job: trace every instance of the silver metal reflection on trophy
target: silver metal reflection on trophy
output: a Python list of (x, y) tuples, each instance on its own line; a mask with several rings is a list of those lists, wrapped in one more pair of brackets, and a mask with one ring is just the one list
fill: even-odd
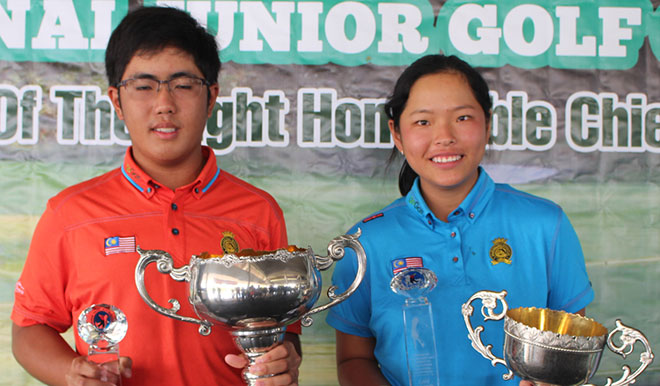
[[(313, 323), (311, 315), (327, 309), (346, 299), (356, 290), (365, 274), (366, 266), (366, 254), (358, 240), (360, 233), (359, 229), (355, 234), (338, 236), (328, 244), (328, 256), (316, 256), (310, 248), (283, 249), (244, 256), (226, 254), (220, 257), (203, 258), (194, 254), (188, 265), (174, 269), (172, 257), (166, 251), (137, 249), (141, 257), (135, 270), (135, 279), (138, 290), (144, 301), (152, 308), (163, 315), (182, 321), (199, 324), (199, 334), (208, 335), (214, 325), (230, 330), (238, 347), (245, 353), (252, 364), (261, 355), (282, 342), (286, 326), (299, 320), (304, 327)], [(155, 262), (160, 273), (171, 275), (172, 280), (188, 282), (189, 302), (200, 319), (179, 315), (180, 303), (175, 299), (170, 299), (171, 308), (162, 307), (153, 300), (146, 290), (144, 275), (146, 267)], [(343, 258), (346, 246), (355, 251), (358, 265), (355, 280), (342, 294), (335, 294), (336, 287), (331, 286), (328, 290), (329, 303), (314, 307), (320, 295), (322, 287), (320, 271), (328, 269), (336, 261)], [(272, 376), (257, 376), (245, 371), (244, 378), (251, 386), (258, 379)]]
[[(641, 365), (633, 373), (628, 366), (623, 366), (623, 375), (616, 382), (608, 377), (607, 386), (622, 386), (631, 384), (652, 362), (654, 356), (647, 338), (638, 330), (623, 325), (620, 320), (616, 320), (616, 328), (609, 332), (604, 326), (592, 319), (576, 314), (542, 308), (528, 307), (508, 309), (508, 305), (504, 298), (508, 292), (478, 291), (462, 307), (462, 312), (468, 332), (468, 337), (472, 342), (472, 347), (494, 366), (499, 363), (507, 367), (508, 373), (503, 375), (503, 379), (508, 380), (512, 379), (514, 374), (539, 386), (559, 386), (584, 385), (596, 373), (605, 345), (613, 352), (625, 358), (634, 351), (634, 346), (637, 341), (641, 342), (645, 350), (640, 356)], [(478, 298), (482, 301), (481, 313), (485, 321), (504, 319), (504, 338), (503, 359), (492, 354), (491, 345), (484, 346), (480, 334), (485, 329), (482, 325), (473, 329), (470, 320), (474, 310), (471, 303)], [(502, 311), (498, 313), (494, 311), (498, 305), (498, 301), (502, 303)], [(616, 345), (612, 339), (618, 335), (621, 345)]]

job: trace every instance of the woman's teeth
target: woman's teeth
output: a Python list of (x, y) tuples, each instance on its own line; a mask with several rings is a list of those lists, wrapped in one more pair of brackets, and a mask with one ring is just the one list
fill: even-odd
[(460, 160), (462, 156), (458, 155), (453, 155), (455, 156), (451, 156), (433, 157), (432, 160), (433, 162), (438, 163), (445, 163), (454, 162)]

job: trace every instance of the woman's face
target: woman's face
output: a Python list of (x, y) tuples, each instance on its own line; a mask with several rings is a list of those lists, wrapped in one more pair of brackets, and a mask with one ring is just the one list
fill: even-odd
[(478, 175), (478, 167), (484, 154), (490, 133), (490, 128), (482, 108), (475, 98), (472, 90), (463, 75), (457, 72), (442, 72), (423, 76), (414, 83), (410, 91), (408, 100), (399, 120), (399, 131), (395, 130), (394, 123), (391, 119), (389, 125), (396, 146), (404, 155), (409, 165), (420, 177), (421, 188), (425, 195), (450, 192), (467, 195), (476, 182)]

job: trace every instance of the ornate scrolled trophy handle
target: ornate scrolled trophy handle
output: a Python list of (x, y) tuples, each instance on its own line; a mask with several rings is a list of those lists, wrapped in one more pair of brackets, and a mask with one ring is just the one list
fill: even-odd
[(339, 295), (335, 294), (336, 286), (330, 286), (327, 293), (328, 297), (331, 301), (329, 303), (319, 306), (313, 308), (304, 315), (301, 320), (301, 324), (306, 327), (310, 326), (313, 322), (311, 315), (327, 309), (343, 301), (347, 298), (357, 289), (365, 274), (366, 270), (366, 254), (362, 245), (358, 240), (362, 231), (358, 228), (355, 234), (338, 236), (331, 241), (328, 246), (328, 256), (315, 256), (318, 270), (326, 270), (336, 261), (344, 257), (346, 247), (352, 248), (356, 253), (356, 257), (358, 266), (355, 278), (351, 285), (344, 292)]
[[(466, 326), (468, 330), (468, 337), (472, 343), (472, 347), (477, 351), (485, 358), (491, 361), (492, 366), (496, 366), (498, 363), (504, 365), (509, 372), (501, 377), (505, 380), (510, 380), (513, 376), (513, 371), (507, 365), (505, 360), (495, 356), (492, 352), (492, 344), (484, 346), (481, 340), (480, 333), (484, 330), (483, 326), (477, 326), (474, 330), (469, 319), (473, 315), (474, 309), (471, 304), (475, 299), (482, 299), (482, 305), (481, 312), (485, 321), (492, 320), (499, 320), (503, 319), (508, 309), (508, 304), (504, 299), (507, 294), (505, 290), (500, 292), (486, 291), (480, 291), (474, 294), (466, 303), (462, 305), (462, 312)], [(497, 306), (497, 299), (503, 304), (503, 309), (501, 313), (494, 313), (494, 310)]]
[[(640, 356), (641, 365), (632, 375), (629, 366), (623, 365), (623, 374), (621, 378), (615, 382), (609, 377), (605, 386), (624, 386), (634, 383), (636, 378), (652, 363), (654, 357), (648, 340), (641, 331), (625, 326), (618, 318), (616, 321), (616, 328), (609, 333), (607, 341), (608, 348), (613, 352), (620, 355), (624, 358), (633, 352), (635, 342), (640, 341), (646, 349)], [(613, 343), (612, 338), (619, 332), (621, 332), (620, 340), (622, 344), (618, 346)], [(584, 385), (587, 386), (595, 386), (593, 385)]]
[(158, 271), (164, 274), (169, 274), (175, 281), (190, 281), (190, 268), (188, 265), (178, 268), (173, 268), (173, 260), (170, 254), (161, 250), (144, 250), (137, 246), (136, 250), (141, 256), (136, 267), (135, 274), (135, 280), (138, 291), (143, 300), (153, 309), (161, 314), (171, 318), (192, 323), (200, 324), (199, 333), (203, 335), (210, 335), (211, 327), (211, 323), (207, 321), (179, 315), (176, 313), (180, 308), (180, 304), (178, 300), (174, 299), (169, 299), (169, 303), (173, 306), (168, 309), (157, 304), (150, 296), (147, 291), (144, 280), (144, 273), (147, 266), (152, 262), (156, 262)]

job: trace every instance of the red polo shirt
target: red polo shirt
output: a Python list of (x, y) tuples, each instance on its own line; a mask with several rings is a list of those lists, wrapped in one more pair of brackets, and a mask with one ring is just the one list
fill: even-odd
[[(221, 240), (230, 233), (241, 249), (271, 250), (287, 245), (285, 222), (281, 209), (269, 194), (218, 168), (212, 151), (205, 147), (206, 164), (195, 182), (172, 191), (153, 180), (136, 165), (128, 148), (122, 167), (66, 189), (50, 200), (36, 228), (22, 274), (16, 287), (12, 320), (19, 326), (46, 324), (61, 332), (75, 325), (80, 312), (94, 303), (107, 303), (119, 307), (127, 316), (128, 332), (120, 344), (120, 354), (133, 359), (133, 377), (125, 380), (124, 385), (184, 385), (241, 384), (240, 371), (225, 364), (224, 355), (238, 352), (230, 335), (216, 325), (209, 336), (200, 336), (197, 325), (166, 317), (152, 310), (138, 294), (134, 279), (135, 266), (140, 257), (131, 242), (143, 249), (160, 249), (172, 254), (175, 268), (188, 264), (191, 257), (204, 251), (222, 253)], [(168, 274), (161, 274), (152, 263), (146, 270), (145, 280), (149, 294), (161, 306), (169, 308), (168, 299), (178, 299), (181, 305), (180, 316), (197, 317), (188, 300), (187, 283), (174, 281)], [(75, 334), (77, 352), (87, 354), (87, 345)], [(288, 329), (300, 333), (299, 323)]]

